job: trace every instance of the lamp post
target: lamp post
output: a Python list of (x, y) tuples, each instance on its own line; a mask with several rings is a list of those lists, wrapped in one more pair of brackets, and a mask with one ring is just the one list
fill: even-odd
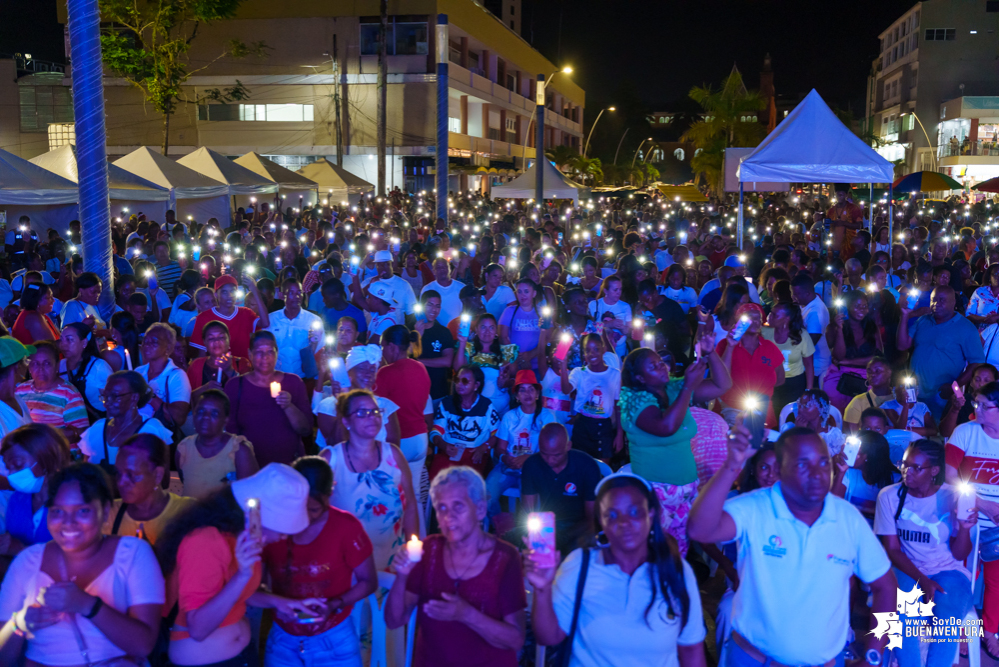
[(437, 18), (436, 36), (437, 54), (437, 132), (435, 153), (436, 171), (435, 177), (436, 189), (436, 217), (447, 220), (449, 165), (448, 147), (449, 99), (449, 61), (448, 18), (447, 14), (439, 14)]
[(543, 162), (546, 158), (544, 152), (544, 132), (545, 88), (547, 83), (543, 74), (539, 74), (536, 95), (536, 108), (535, 112), (537, 116), (536, 127), (536, 149), (535, 168), (536, 172), (535, 193), (536, 204), (543, 212), (543, 196), (544, 174)]
[(616, 111), (615, 107), (611, 106), (601, 110), (595, 120), (587, 137), (582, 155), (583, 158), (585, 158), (587, 154), (588, 146), (594, 130), (603, 113), (608, 110), (612, 111)]
[(620, 139), (616, 150), (613, 164), (616, 165), (620, 149), (624, 139), (630, 130), (630, 127), (625, 130)]
[(651, 137), (642, 141), (639, 146), (636, 150), (633, 156), (633, 160), (631, 166), (634, 167), (637, 156), (639, 152), (646, 142), (650, 142), (653, 140)]
[[(537, 108), (534, 109), (527, 125), (527, 132), (526, 130), (522, 156), (522, 160), (524, 161), (526, 170), (526, 154), (527, 142), (526, 137), (529, 136), (531, 125), (534, 119)], [(573, 72), (573, 68), (567, 66), (553, 73), (543, 81), (545, 88), (554, 76), (560, 72), (568, 74)], [(539, 75), (538, 79), (540, 84), (543, 75)]]
[(918, 123), (924, 134), (927, 144), (930, 149), (931, 159), (931, 168), (935, 171), (937, 170), (936, 163), (936, 157), (934, 153), (934, 148), (923, 125), (915, 112), (910, 111), (900, 114), (899, 118), (903, 117), (906, 115), (912, 115)]

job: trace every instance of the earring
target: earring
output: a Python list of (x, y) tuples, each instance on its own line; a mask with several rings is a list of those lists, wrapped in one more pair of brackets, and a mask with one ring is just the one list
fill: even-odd
[(609, 547), (610, 543), (604, 531), (600, 531), (595, 538), (597, 548), (603, 549)]

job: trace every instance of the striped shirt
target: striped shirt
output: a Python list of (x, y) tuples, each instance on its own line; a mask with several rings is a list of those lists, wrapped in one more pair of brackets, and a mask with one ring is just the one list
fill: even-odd
[(176, 284), (181, 276), (183, 270), (177, 262), (173, 261), (164, 266), (155, 265), (157, 279), (160, 288), (167, 292), (168, 296), (172, 299), (176, 296), (175, 290)]
[(48, 424), (59, 428), (74, 427), (83, 430), (90, 426), (83, 398), (73, 386), (60, 380), (56, 385), (44, 391), (35, 389), (33, 382), (29, 381), (17, 385), (14, 395), (26, 404), (33, 422)]

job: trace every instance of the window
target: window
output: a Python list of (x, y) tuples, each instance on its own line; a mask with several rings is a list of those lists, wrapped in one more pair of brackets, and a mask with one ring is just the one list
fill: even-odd
[(510, 26), (511, 30), (515, 30), (515, 24), (514, 20), (511, 20), (510, 22)]
[(986, 5), (986, 12), (993, 13), (999, 13), (999, 0), (987, 0)]
[(505, 127), (508, 132), (514, 132), (516, 129), (516, 120), (513, 118), (505, 118)]
[[(73, 123), (74, 115), (71, 91), (70, 87), (59, 85), (36, 85), (18, 82), (21, 132), (47, 132), (49, 123)], [(29, 80), (47, 82), (46, 78), (61, 82), (63, 75), (59, 74), (52, 77), (37, 75), (25, 77), (21, 81)]]
[(202, 121), (254, 121), (277, 122), (310, 122), (314, 120), (314, 107), (310, 104), (215, 104), (211, 105), (198, 105), (198, 119)]
[(918, 80), (918, 70), (912, 70), (911, 74), (910, 87), (916, 87)]
[(461, 133), (461, 122), (459, 118), (449, 117), (448, 120), (448, 128), (449, 132), (457, 133)]
[[(397, 21), (397, 17), (389, 17), (387, 55), (427, 55), (429, 51), (428, 36), (428, 27), (425, 21), (418, 22), (410, 21)], [(379, 50), (379, 42), (380, 24), (363, 18), (360, 27), (361, 55), (377, 55)]]
[(924, 37), (925, 41), (954, 41), (956, 38), (956, 29), (941, 29), (926, 29)]
[(682, 148), (678, 148), (672, 153), (677, 160), (682, 161), (685, 159), (685, 153)]

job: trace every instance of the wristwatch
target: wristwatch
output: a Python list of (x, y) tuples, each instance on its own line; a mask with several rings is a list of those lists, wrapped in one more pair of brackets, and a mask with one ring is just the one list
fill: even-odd
[(874, 666), (880, 665), (882, 661), (882, 657), (880, 652), (875, 649), (868, 649), (865, 654), (866, 661), (871, 665)]

